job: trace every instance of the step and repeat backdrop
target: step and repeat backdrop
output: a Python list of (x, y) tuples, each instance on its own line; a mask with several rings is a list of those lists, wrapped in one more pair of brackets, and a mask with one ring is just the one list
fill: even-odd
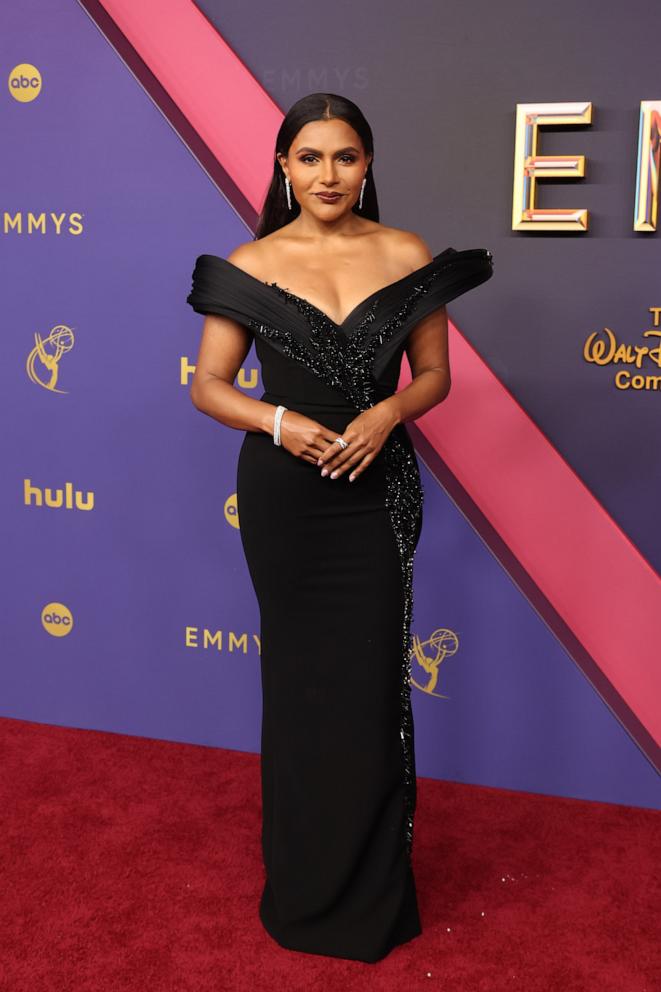
[[(341, 92), (360, 105), (375, 132), (374, 171), (383, 223), (421, 233), (433, 252), (483, 246), (494, 253), (494, 276), (486, 286), (449, 305), (453, 388), (447, 402), (411, 427), (425, 486), (424, 526), (416, 561), (411, 662), (418, 774), (489, 786), (644, 806), (659, 806), (661, 547), (657, 522), (661, 483), (661, 255), (658, 226), (661, 86), (653, 61), (640, 56), (661, 20), (661, 11), (643, 0), (601, 5), (599, 15), (563, 1), (531, 13), (527, 4), (364, 3), (361, 19), (331, 18), (319, 4), (240, 5), (186, 0), (86, 3), (69, 0), (26, 0), (0, 10), (3, 61), (1, 213), (3, 356), (2, 507), (5, 616), (0, 669), (0, 716), (259, 752), (261, 711), (259, 613), (241, 547), (235, 468), (243, 434), (196, 411), (189, 395), (203, 320), (186, 305), (195, 258), (205, 252), (224, 256), (251, 237), (271, 170), (274, 138), (284, 111), (309, 91)], [(235, 385), (256, 399), (263, 393), (259, 364), (251, 349)]]

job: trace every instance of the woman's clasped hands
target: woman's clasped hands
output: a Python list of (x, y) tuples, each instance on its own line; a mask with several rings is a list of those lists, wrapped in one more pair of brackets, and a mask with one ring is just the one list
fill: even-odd
[[(283, 414), (280, 430), (281, 444), (291, 453), (319, 467), (321, 476), (335, 480), (351, 469), (348, 481), (355, 481), (381, 450), (392, 430), (399, 421), (393, 396), (360, 413), (349, 423), (341, 434), (296, 411), (288, 410)], [(347, 443), (346, 449), (336, 442), (338, 435)]]

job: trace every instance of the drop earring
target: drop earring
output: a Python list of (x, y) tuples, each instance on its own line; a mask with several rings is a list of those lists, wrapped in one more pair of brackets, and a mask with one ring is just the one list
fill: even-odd
[(360, 195), (358, 205), (359, 209), (362, 209), (363, 197), (364, 192), (366, 184), (366, 179), (364, 176), (361, 186)]
[(293, 209), (292, 208), (291, 197), (291, 186), (289, 178), (285, 176), (285, 184), (287, 200), (289, 210)]

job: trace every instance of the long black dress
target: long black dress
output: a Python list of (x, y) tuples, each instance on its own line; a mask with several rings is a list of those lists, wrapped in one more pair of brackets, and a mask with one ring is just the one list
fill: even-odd
[[(409, 655), (413, 559), (421, 528), (423, 495), (417, 461), (405, 424), (396, 425), (380, 453), (352, 484), (346, 472), (333, 481), (317, 467), (274, 444), (271, 434), (247, 431), (238, 458), (237, 499), (241, 540), (260, 610), (262, 699), (262, 846), (266, 877), (258, 914), (268, 933), (285, 948), (373, 963), (422, 932), (411, 862), (416, 789)], [(315, 306), (274, 283), (264, 283), (221, 257), (204, 253), (196, 260), (188, 302), (197, 313), (229, 316), (252, 332), (266, 390), (260, 400), (308, 415), (340, 435), (354, 417), (396, 390), (406, 338), (418, 320), (492, 276), (491, 251), (447, 249), (422, 267), (365, 298), (339, 326)]]

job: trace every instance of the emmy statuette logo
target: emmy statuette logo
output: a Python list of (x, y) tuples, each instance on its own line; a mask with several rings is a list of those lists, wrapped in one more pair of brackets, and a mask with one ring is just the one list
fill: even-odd
[(64, 394), (69, 391), (57, 388), (59, 376), (59, 367), (62, 356), (73, 350), (74, 342), (73, 328), (63, 325), (55, 325), (47, 336), (43, 337), (38, 331), (34, 333), (35, 343), (26, 360), (26, 368), (28, 376), (33, 383), (37, 384), (50, 391)]
[(411, 653), (412, 669), (411, 684), (426, 694), (449, 700), (449, 695), (437, 691), (441, 664), (447, 659), (456, 654), (459, 644), (458, 636), (452, 631), (446, 628), (437, 628), (426, 641), (421, 641), (417, 635), (413, 635)]

